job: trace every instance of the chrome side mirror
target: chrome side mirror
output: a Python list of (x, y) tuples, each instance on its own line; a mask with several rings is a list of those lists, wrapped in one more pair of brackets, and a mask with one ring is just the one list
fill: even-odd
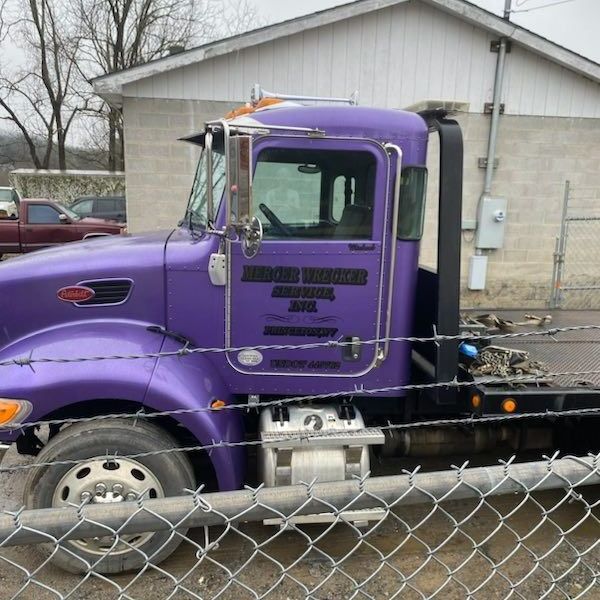
[(229, 171), (230, 203), (229, 216), (233, 225), (242, 225), (250, 222), (252, 211), (252, 136), (240, 135), (235, 135), (228, 138)]
[(254, 258), (259, 252), (263, 237), (262, 222), (253, 214), (252, 199), (252, 137), (247, 135), (226, 136), (227, 151), (228, 183), (229, 190), (228, 197), (228, 219), (227, 228), (231, 233), (235, 233), (241, 243), (243, 256), (248, 259)]

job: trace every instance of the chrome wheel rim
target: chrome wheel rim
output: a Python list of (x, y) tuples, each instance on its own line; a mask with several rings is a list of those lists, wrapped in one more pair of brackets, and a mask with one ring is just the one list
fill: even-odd
[[(164, 497), (164, 491), (158, 479), (145, 465), (133, 459), (95, 457), (74, 466), (62, 477), (54, 492), (52, 502), (52, 507), (79, 506), (83, 504), (107, 504), (144, 499)], [(117, 543), (114, 536), (99, 537), (70, 541), (72, 545), (83, 551), (97, 555), (105, 555), (110, 551), (110, 555), (120, 555), (133, 551), (149, 541), (156, 533), (151, 532), (138, 534), (120, 535)]]

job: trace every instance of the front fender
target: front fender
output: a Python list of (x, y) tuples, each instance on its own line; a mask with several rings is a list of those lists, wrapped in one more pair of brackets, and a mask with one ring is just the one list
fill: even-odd
[[(173, 416), (183, 425), (204, 445), (209, 445), (223, 441), (229, 443), (240, 444), (244, 439), (244, 429), (241, 409), (233, 409), (209, 410), (213, 400), (223, 400), (227, 405), (232, 402), (233, 398), (217, 371), (205, 355), (189, 354), (184, 356), (163, 357), (159, 359), (146, 396), (145, 405), (151, 409), (159, 411), (184, 409), (201, 410)], [(241, 445), (219, 447), (209, 451), (221, 491), (237, 489), (242, 485), (245, 473), (246, 455), (245, 448)], [(177, 351), (181, 346), (170, 340), (166, 340), (163, 351)]]
[[(49, 414), (80, 402), (107, 399), (115, 399), (142, 404), (156, 363), (156, 357), (129, 360), (115, 359), (97, 361), (33, 363), (29, 365), (0, 366), (0, 396), (27, 399), (33, 404), (33, 411), (27, 421), (43, 420)], [(71, 359), (112, 355), (135, 355), (160, 352), (164, 337), (146, 330), (147, 323), (124, 321), (84, 321), (41, 331), (18, 341), (0, 351), (0, 362), (26, 358)], [(0, 441), (13, 441), (20, 435), (19, 431), (0, 431)]]
[[(0, 366), (0, 396), (24, 399), (32, 402), (33, 410), (27, 421), (45, 420), (50, 414), (78, 403), (114, 400), (144, 405), (152, 410), (163, 411), (182, 409), (207, 409), (215, 398), (230, 403), (232, 398), (222, 380), (206, 358), (197, 354), (180, 357), (91, 360), (87, 361), (34, 363), (27, 365)], [(26, 358), (73, 359), (112, 355), (131, 356), (178, 350), (181, 346), (169, 339), (163, 344), (164, 337), (147, 330), (148, 323), (125, 321), (85, 321), (42, 331), (0, 350), (0, 362)], [(238, 443), (244, 440), (243, 418), (238, 409), (195, 412), (174, 416), (203, 446), (222, 441)], [(209, 452), (221, 490), (238, 489), (243, 482), (245, 467), (245, 449), (241, 446), (217, 448)], [(0, 430), (0, 442), (13, 442), (22, 434), (20, 430)]]

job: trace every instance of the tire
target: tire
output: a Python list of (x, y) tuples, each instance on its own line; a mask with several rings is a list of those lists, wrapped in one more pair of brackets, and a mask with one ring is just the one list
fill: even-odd
[[(163, 497), (182, 495), (184, 490), (196, 487), (193, 469), (187, 457), (181, 452), (168, 452), (134, 459), (120, 458), (135, 454), (175, 448), (179, 445), (168, 433), (153, 424), (138, 420), (135, 424), (125, 418), (70, 425), (52, 438), (36, 458), (39, 463), (77, 460), (79, 464), (55, 465), (33, 469), (25, 484), (24, 503), (27, 508), (37, 509), (78, 504), (85, 501), (112, 502), (135, 499), (145, 492), (144, 498)], [(162, 531), (128, 536), (124, 536), (127, 541), (108, 551), (114, 541), (110, 538), (65, 541), (50, 559), (56, 566), (73, 573), (86, 572), (91, 564), (96, 573), (111, 574), (140, 569), (145, 565), (145, 556), (150, 557), (151, 564), (157, 564), (168, 557), (182, 541), (182, 536)], [(39, 547), (43, 554), (50, 556), (54, 551), (54, 545), (44, 544)], [(107, 454), (116, 456), (115, 461), (107, 462), (101, 458)], [(104, 496), (98, 494), (98, 486), (105, 488)], [(114, 487), (116, 483), (122, 486), (122, 492)], [(188, 530), (178, 530), (183, 536)]]

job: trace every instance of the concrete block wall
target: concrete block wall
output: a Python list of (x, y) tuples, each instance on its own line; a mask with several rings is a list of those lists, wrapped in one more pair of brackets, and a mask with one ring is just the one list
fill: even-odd
[[(565, 180), (570, 180), (574, 190), (585, 188), (588, 194), (596, 189), (596, 197), (600, 197), (600, 119), (587, 119), (537, 117), (502, 115), (500, 122), (497, 155), (500, 163), (494, 174), (492, 194), (508, 198), (504, 248), (487, 252), (488, 258), (487, 288), (482, 291), (467, 290), (468, 260), (475, 250), (474, 232), (463, 231), (462, 258), (462, 303), (463, 307), (546, 308), (550, 297), (555, 240), (559, 233)], [(463, 114), (456, 117), (463, 129), (464, 147), (463, 218), (476, 219), (478, 201), (482, 191), (485, 171), (478, 167), (478, 157), (486, 157), (490, 116), (478, 114)], [(439, 152), (437, 141), (432, 135), (428, 164), (430, 172), (426, 228), (421, 251), (422, 262), (432, 265), (436, 262), (437, 188)], [(600, 278), (600, 263), (589, 276)], [(600, 216), (600, 201), (595, 208), (595, 214)]]
[(231, 109), (233, 103), (140, 98), (126, 98), (123, 107), (124, 117), (125, 161), (128, 219), (129, 231), (136, 232), (173, 228), (183, 216), (193, 180), (199, 153), (199, 147), (177, 140), (181, 137), (202, 130), (205, 121), (221, 117)]
[[(464, 307), (507, 308), (545, 308), (549, 301), (555, 240), (559, 231), (565, 180), (569, 179), (574, 186), (600, 190), (600, 120), (517, 116), (501, 116), (497, 153), (499, 164), (494, 177), (493, 194), (508, 198), (505, 245), (501, 250), (489, 251), (487, 288), (479, 292), (469, 291), (466, 286), (469, 256), (474, 253), (473, 232), (463, 232), (462, 259), (462, 303)], [(236, 103), (135, 98), (124, 98), (126, 175), (129, 227), (133, 232), (174, 227), (184, 213), (199, 152), (193, 145), (177, 141), (177, 138), (201, 129), (205, 121), (224, 115)], [(490, 116), (477, 114), (461, 114), (457, 118), (463, 130), (465, 151), (463, 217), (474, 220), (483, 184), (484, 170), (478, 167), (478, 158), (486, 156)], [(428, 164), (430, 171), (426, 226), (421, 249), (421, 261), (426, 264), (435, 264), (436, 248), (438, 169), (439, 152), (436, 136), (432, 136)]]

